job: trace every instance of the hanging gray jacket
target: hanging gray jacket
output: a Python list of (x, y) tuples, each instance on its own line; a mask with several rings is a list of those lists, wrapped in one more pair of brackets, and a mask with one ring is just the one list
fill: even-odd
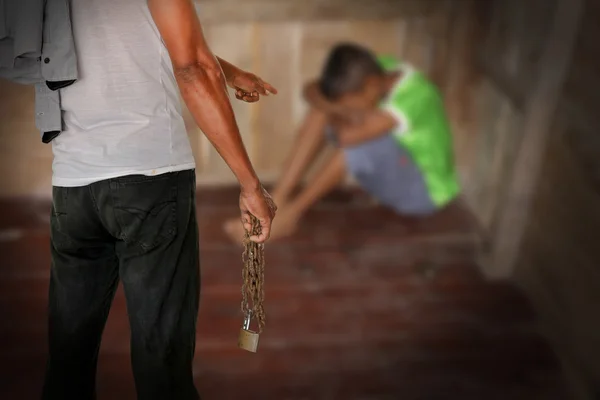
[(48, 143), (62, 131), (62, 116), (60, 104), (60, 89), (70, 85), (78, 79), (77, 62), (71, 23), (70, 8), (70, 0), (0, 0), (0, 77), (20, 84), (35, 85), (35, 116), (37, 128), (41, 131), (43, 143)]

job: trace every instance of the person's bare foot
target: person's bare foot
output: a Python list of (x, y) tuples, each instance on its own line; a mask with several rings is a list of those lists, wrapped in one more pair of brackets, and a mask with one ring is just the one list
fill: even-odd
[(298, 224), (301, 214), (290, 209), (286, 207), (286, 209), (279, 211), (275, 218), (273, 222), (270, 238), (269, 240), (276, 240), (288, 237), (293, 235), (297, 230)]

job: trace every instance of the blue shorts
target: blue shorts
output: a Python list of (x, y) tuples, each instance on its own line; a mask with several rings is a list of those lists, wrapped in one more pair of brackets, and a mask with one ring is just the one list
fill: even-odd
[[(362, 188), (382, 204), (389, 207), (402, 214), (411, 215), (427, 215), (435, 212), (437, 208), (429, 195), (423, 175), (414, 162), (411, 156), (397, 141), (390, 133), (382, 137), (353, 146), (343, 148), (347, 168)], [(327, 137), (335, 143), (335, 136), (332, 130), (328, 130)]]

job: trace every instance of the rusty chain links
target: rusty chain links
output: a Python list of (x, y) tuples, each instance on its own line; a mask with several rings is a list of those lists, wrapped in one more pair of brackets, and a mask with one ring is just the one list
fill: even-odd
[(251, 231), (246, 231), (243, 242), (244, 248), (242, 256), (243, 265), (242, 272), (243, 283), (242, 286), (242, 299), (241, 308), (242, 312), (245, 317), (249, 316), (257, 321), (259, 335), (263, 331), (266, 318), (263, 305), (264, 297), (264, 273), (265, 267), (264, 248), (264, 244), (251, 241), (249, 238), (255, 235), (260, 235), (262, 229), (259, 220), (250, 214), (251, 224)]

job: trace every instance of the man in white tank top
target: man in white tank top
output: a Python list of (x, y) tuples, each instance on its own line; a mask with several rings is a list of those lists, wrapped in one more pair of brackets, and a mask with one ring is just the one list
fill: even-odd
[(198, 399), (192, 372), (199, 293), (198, 231), (195, 209), (195, 166), (179, 103), (179, 91), (199, 126), (238, 178), (241, 189), (240, 202), (243, 224), (249, 229), (249, 214), (256, 216), (262, 225), (262, 235), (250, 239), (261, 243), (268, 239), (275, 208), (253, 169), (241, 139), (228, 96), (226, 83), (237, 89), (236, 98), (251, 102), (275, 89), (258, 78), (214, 56), (207, 45), (192, 0), (72, 0), (72, 25), (81, 79), (62, 91), (64, 131), (53, 140), (53, 204), (51, 222), (52, 260), (49, 306), (49, 358), (43, 394), (45, 400), (94, 400), (96, 363), (102, 332), (118, 282), (123, 281), (131, 330), (132, 365), (139, 399), (181, 400)]

